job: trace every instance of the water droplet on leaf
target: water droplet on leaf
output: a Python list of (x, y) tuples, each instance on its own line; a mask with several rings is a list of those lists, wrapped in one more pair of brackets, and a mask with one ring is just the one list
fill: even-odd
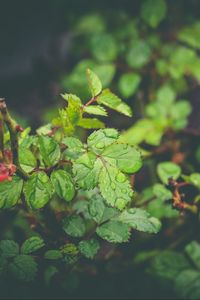
[(116, 180), (121, 183), (125, 182), (126, 178), (126, 177), (123, 173), (119, 173), (118, 175), (117, 173)]

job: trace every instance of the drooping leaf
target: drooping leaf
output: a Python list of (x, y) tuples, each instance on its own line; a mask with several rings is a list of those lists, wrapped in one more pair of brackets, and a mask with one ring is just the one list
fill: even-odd
[(93, 129), (104, 128), (105, 126), (103, 122), (95, 118), (82, 118), (82, 120), (81, 118), (77, 124), (78, 126), (88, 129)]
[(37, 172), (33, 173), (25, 184), (24, 191), (27, 204), (33, 209), (39, 209), (41, 208), (50, 201), (52, 194), (52, 186), (50, 181), (48, 177), (45, 172), (39, 171), (41, 172)]
[(97, 102), (106, 106), (123, 114), (130, 117), (132, 116), (132, 112), (130, 107), (125, 103), (117, 96), (110, 91), (109, 89), (104, 89), (101, 94), (97, 97)]
[(42, 246), (43, 248), (45, 244), (43, 240), (43, 239), (37, 236), (34, 236), (28, 239), (22, 244), (21, 249), (21, 253), (24, 254), (29, 254), (38, 250), (42, 248)]
[(91, 105), (89, 106), (85, 106), (83, 110), (85, 112), (89, 114), (104, 116), (107, 116), (107, 112), (102, 106), (98, 105)]
[(55, 190), (58, 196), (63, 199), (67, 201), (71, 201), (73, 198), (75, 194), (75, 189), (74, 184), (72, 178), (70, 174), (64, 170), (56, 170), (52, 172), (51, 176), (51, 180)]
[(121, 243), (126, 242), (128, 241), (130, 236), (129, 227), (127, 224), (123, 224), (119, 222), (113, 221), (111, 221), (104, 224), (97, 228), (96, 232), (98, 236), (99, 236), (107, 241), (111, 243)]
[(85, 224), (82, 218), (78, 215), (72, 215), (74, 216), (65, 217), (63, 220), (63, 228), (65, 232), (69, 235), (73, 237), (82, 237), (85, 233), (86, 227), (85, 229)]
[(83, 255), (87, 258), (91, 258), (92, 259), (97, 253), (100, 247), (99, 242), (95, 239), (91, 239), (89, 240), (84, 240), (79, 243), (79, 249), (82, 254)]

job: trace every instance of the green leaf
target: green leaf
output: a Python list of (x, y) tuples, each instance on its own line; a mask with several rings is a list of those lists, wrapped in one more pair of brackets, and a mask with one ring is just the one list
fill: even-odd
[(104, 149), (108, 146), (115, 142), (118, 139), (119, 135), (118, 131), (115, 129), (109, 128), (105, 128), (107, 129), (101, 129), (97, 131), (95, 131), (89, 136), (87, 142), (88, 142), (88, 146), (92, 149), (91, 150), (98, 154), (103, 152)]
[(51, 282), (52, 279), (57, 272), (58, 274), (58, 270), (55, 266), (51, 265), (47, 267), (44, 272), (44, 280), (46, 285), (49, 286)]
[(121, 93), (123, 97), (127, 97), (127, 98), (133, 95), (137, 90), (142, 78), (141, 77), (141, 76), (135, 73), (126, 73), (128, 74), (124, 74), (120, 77), (118, 85), (119, 86), (119, 90)]
[(200, 245), (197, 241), (194, 241), (190, 242), (187, 246), (186, 244), (185, 251), (194, 264), (199, 270), (200, 268)]
[(116, 59), (118, 54), (118, 47), (116, 42), (114, 38), (111, 34), (105, 33), (100, 33), (92, 36), (90, 43), (90, 48), (94, 57), (101, 62), (108, 62), (112, 61)]
[(17, 243), (12, 240), (3, 240), (1, 241), (0, 242), (0, 255), (4, 256), (2, 257), (11, 258), (17, 256), (19, 253), (19, 245)]
[(87, 258), (91, 258), (90, 259), (94, 258), (94, 257), (97, 253), (100, 247), (99, 242), (95, 239), (91, 239), (89, 240), (81, 241), (79, 244), (79, 249), (82, 254), (83, 255)]
[(99, 120), (95, 118), (82, 118), (82, 120), (81, 118), (77, 124), (78, 126), (88, 129), (94, 129), (103, 128), (105, 127), (104, 123)]
[(167, 84), (166, 84), (162, 86), (158, 89), (158, 90), (156, 94), (156, 96), (159, 102), (163, 105), (167, 106), (167, 108), (172, 106), (171, 105), (175, 103), (173, 103), (176, 97), (176, 93), (175, 92), (171, 86)]
[(121, 243), (126, 242), (128, 241), (130, 236), (129, 227), (127, 224), (122, 224), (124, 223), (113, 221), (111, 221), (104, 224), (97, 228), (96, 232), (98, 236), (99, 236), (107, 241), (111, 243)]
[(164, 185), (157, 183), (159, 184), (155, 184), (153, 187), (153, 194), (162, 201), (166, 201), (172, 199), (172, 195), (173, 196), (171, 191), (167, 189)]
[(25, 172), (31, 172), (37, 165), (37, 161), (34, 155), (30, 150), (25, 148), (19, 147), (19, 161), (20, 165)]
[(56, 170), (52, 172), (51, 176), (51, 180), (55, 190), (58, 196), (63, 199), (67, 201), (71, 201), (73, 198), (75, 194), (75, 189), (72, 178), (70, 174), (64, 170)]
[(50, 181), (48, 177), (45, 172), (40, 171), (40, 172), (33, 173), (25, 184), (24, 191), (27, 204), (33, 209), (40, 209), (50, 201), (52, 194), (52, 186)]
[(115, 166), (121, 171), (127, 173), (132, 173), (130, 174), (137, 172), (142, 166), (142, 160), (140, 152), (135, 148), (126, 144), (120, 144), (114, 143), (106, 148), (102, 153), (102, 155), (110, 164)]
[(46, 166), (50, 167), (53, 165), (54, 165), (59, 161), (61, 153), (60, 154), (60, 149), (58, 144), (53, 138), (46, 136), (40, 136), (38, 140), (41, 157), (44, 162)]
[(27, 282), (33, 281), (36, 275), (37, 271), (37, 264), (31, 256), (27, 255), (19, 255), (14, 258), (14, 260), (10, 263), (9, 267), (9, 271), (15, 279), (16, 279), (20, 281)]
[(146, 0), (144, 1), (143, 1), (141, 9), (141, 16), (145, 23), (146, 23), (153, 28), (156, 28), (165, 17), (165, 16), (167, 12), (167, 6), (165, 0)]
[(181, 272), (174, 278), (175, 280), (175, 288), (174, 286), (175, 291), (181, 299), (199, 299), (200, 297), (200, 289), (199, 285), (200, 279), (200, 272), (196, 270), (190, 269), (189, 270), (185, 270)]
[(101, 94), (97, 97), (97, 102), (106, 106), (123, 114), (130, 117), (132, 116), (132, 112), (130, 107), (125, 103), (117, 96), (110, 91), (109, 89), (104, 89)]
[(80, 140), (74, 137), (65, 137), (62, 141), (63, 144), (67, 146), (67, 148), (64, 152), (64, 157), (66, 157), (71, 160), (77, 159), (83, 152), (84, 150), (84, 146)]
[(95, 34), (101, 32), (103, 32), (105, 29), (105, 22), (104, 18), (101, 15), (94, 13), (86, 15), (85, 15), (79, 19), (78, 20), (78, 21), (75, 28), (75, 33), (84, 34), (90, 34), (94, 33)]
[(114, 216), (114, 220), (127, 224), (132, 228), (143, 232), (156, 233), (160, 230), (161, 226), (161, 224), (159, 220), (153, 217), (147, 212), (144, 210), (137, 208), (131, 208), (131, 209), (123, 211), (119, 216), (115, 217)]
[(161, 162), (157, 167), (157, 172), (159, 177), (164, 184), (168, 184), (168, 180), (171, 178), (175, 180), (178, 179), (181, 174), (181, 168), (177, 165), (171, 162)]
[(91, 94), (92, 94), (92, 97), (94, 97), (98, 95), (102, 90), (102, 84), (100, 80), (96, 74), (92, 71), (89, 69), (87, 69), (86, 75), (87, 73), (88, 82)]
[(107, 221), (112, 218), (116, 215), (118, 214), (118, 210), (114, 208), (108, 207), (105, 206), (104, 201), (104, 200), (101, 195), (96, 194), (89, 200), (88, 211), (90, 216), (95, 222), (99, 224), (104, 222)]
[(143, 40), (135, 40), (131, 45), (126, 56), (126, 60), (128, 65), (131, 67), (136, 68), (140, 68), (146, 65), (150, 59), (151, 54), (151, 50), (148, 44)]
[(21, 192), (22, 192), (23, 182), (18, 176), (13, 176), (12, 179), (12, 181), (4, 181), (0, 183), (0, 208), (10, 208), (16, 204), (20, 198)]
[(69, 235), (73, 237), (82, 237), (85, 233), (86, 230), (84, 221), (83, 220), (80, 216), (76, 215), (72, 216), (66, 217), (63, 219), (63, 228), (65, 232)]
[(130, 183), (126, 176), (115, 167), (109, 165), (105, 163), (103, 164), (99, 176), (99, 188), (102, 195), (108, 204), (121, 210), (130, 202), (133, 195), (133, 191), (132, 191)]
[(180, 41), (184, 42), (190, 46), (191, 46), (197, 49), (200, 49), (200, 43), (199, 39), (200, 31), (200, 21), (196, 22), (190, 26), (188, 26), (182, 29), (179, 34), (178, 37)]
[(172, 281), (177, 277), (179, 273), (191, 267), (190, 266), (190, 265), (186, 259), (183, 255), (174, 251), (164, 251), (155, 257), (153, 261), (151, 266), (150, 271), (152, 274), (165, 280), (172, 280)]
[(200, 173), (192, 173), (190, 176), (190, 182), (199, 189), (200, 189)]
[(60, 252), (62, 251), (56, 250), (49, 250), (45, 252), (44, 257), (46, 259), (51, 260), (55, 260), (62, 259), (63, 257), (62, 253)]
[(97, 183), (97, 176), (95, 166), (96, 156), (92, 152), (88, 152), (84, 154), (79, 158), (77, 159), (73, 165), (73, 171), (75, 178), (75, 179), (80, 187), (84, 189), (91, 189), (95, 187)]
[(37, 236), (34, 236), (28, 239), (22, 244), (21, 249), (21, 253), (24, 254), (29, 254), (38, 250), (42, 248), (42, 246), (43, 248), (45, 244), (43, 240), (43, 239)]
[(83, 110), (85, 112), (89, 114), (104, 116), (107, 116), (107, 112), (102, 106), (98, 105), (91, 105), (89, 106), (85, 106)]

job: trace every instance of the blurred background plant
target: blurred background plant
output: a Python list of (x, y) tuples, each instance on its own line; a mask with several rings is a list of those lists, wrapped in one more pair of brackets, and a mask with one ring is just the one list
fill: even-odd
[[(130, 243), (126, 245), (109, 247), (105, 245), (104, 252), (100, 254), (95, 264), (84, 260), (77, 273), (73, 272), (69, 282), (63, 284), (62, 289), (76, 296), (80, 287), (78, 296), (116, 298), (152, 298), (177, 297), (196, 299), (200, 298), (199, 269), (200, 246), (199, 225), (200, 173), (200, 148), (199, 144), (200, 126), (199, 86), (200, 78), (200, 4), (198, 0), (178, 1), (167, 0), (117, 1), (63, 1), (62, 0), (28, 4), (24, 1), (12, 2), (6, 1), (0, 22), (2, 35), (0, 54), (0, 85), (1, 95), (5, 97), (20, 123), (25, 127), (29, 125), (34, 129), (44, 123), (48, 123), (57, 116), (57, 107), (63, 103), (59, 95), (63, 92), (69, 92), (79, 95), (86, 103), (90, 97), (85, 78), (85, 69), (90, 68), (100, 77), (104, 88), (108, 87), (130, 105), (133, 111), (133, 117), (129, 119), (119, 114), (111, 113), (105, 122), (107, 126), (118, 128), (123, 132), (121, 141), (138, 146), (144, 155), (144, 166), (137, 176), (132, 178), (136, 190), (135, 203), (137, 207), (144, 207), (154, 216), (162, 220), (162, 231), (156, 236), (134, 234)], [(2, 212), (1, 223), (4, 229), (0, 238), (16, 238), (21, 231), (25, 231), (27, 236), (31, 235), (29, 225), (18, 216), (11, 222), (14, 214), (11, 210), (6, 219)], [(52, 295), (57, 294), (54, 268), (47, 273), (47, 281), (53, 284)], [(84, 139), (86, 133), (80, 132)], [(170, 177), (173, 181), (167, 182)]]

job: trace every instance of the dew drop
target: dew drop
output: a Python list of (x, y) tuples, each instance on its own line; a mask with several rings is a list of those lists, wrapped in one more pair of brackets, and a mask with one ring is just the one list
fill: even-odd
[(116, 205), (119, 210), (120, 208), (120, 210), (124, 208), (126, 204), (126, 201), (124, 199), (120, 198), (119, 197), (116, 201), (115, 205)]
[(100, 142), (96, 144), (96, 148), (100, 149), (104, 148), (104, 143), (102, 142)]
[(116, 181), (120, 182), (121, 183), (125, 182), (126, 178), (124, 174), (122, 173), (120, 173), (116, 175)]
[(128, 191), (126, 189), (122, 189), (122, 193), (126, 193)]

